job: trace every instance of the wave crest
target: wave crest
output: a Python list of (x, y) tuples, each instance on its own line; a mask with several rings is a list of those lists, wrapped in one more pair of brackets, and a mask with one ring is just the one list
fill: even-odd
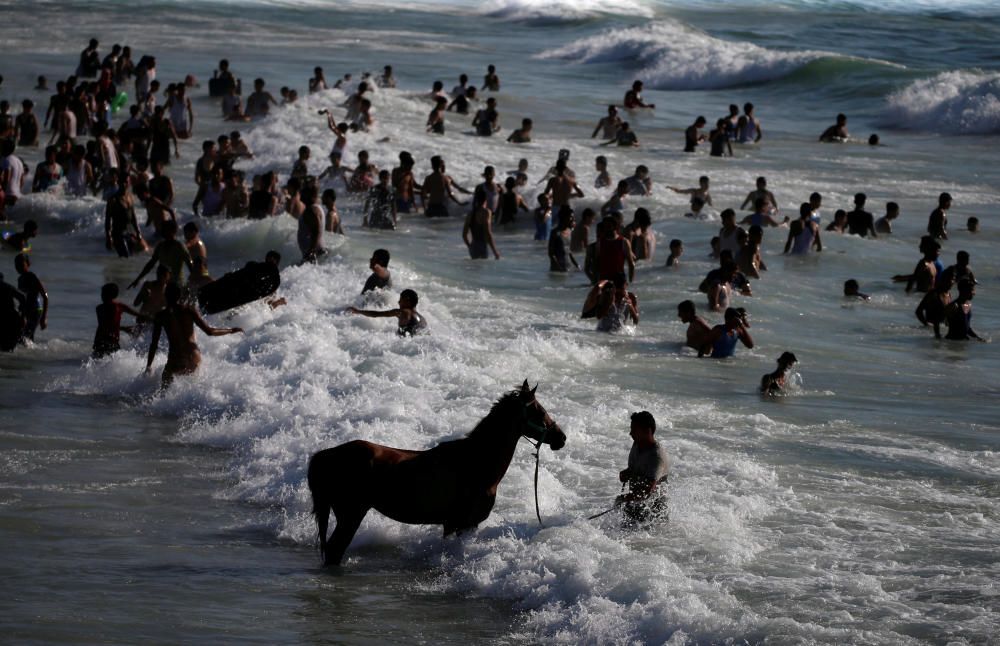
[(810, 50), (786, 52), (768, 49), (748, 42), (723, 40), (676, 21), (659, 21), (647, 26), (619, 29), (579, 40), (562, 47), (542, 52), (541, 58), (570, 60), (583, 63), (633, 62), (640, 70), (636, 73), (642, 77), (647, 87), (664, 90), (718, 89), (760, 83), (781, 78), (815, 60), (838, 56), (829, 52)]
[(889, 96), (884, 122), (884, 127), (964, 134), (1000, 134), (1000, 72), (985, 72), (977, 70), (943, 72), (931, 78), (917, 81)]

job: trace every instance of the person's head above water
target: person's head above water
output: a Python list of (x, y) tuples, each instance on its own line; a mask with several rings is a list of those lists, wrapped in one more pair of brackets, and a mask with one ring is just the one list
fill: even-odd
[(401, 308), (413, 308), (417, 306), (419, 302), (419, 296), (413, 289), (405, 289), (400, 293), (399, 304)]
[(797, 362), (797, 358), (793, 353), (786, 351), (778, 358), (777, 362), (780, 368), (786, 369)]
[(390, 261), (390, 253), (388, 250), (379, 248), (374, 251), (370, 260), (370, 266), (372, 269), (376, 265), (387, 267)]

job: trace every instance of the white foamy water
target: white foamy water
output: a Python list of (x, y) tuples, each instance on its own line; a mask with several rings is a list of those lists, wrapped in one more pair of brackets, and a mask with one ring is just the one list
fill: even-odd
[(916, 81), (888, 97), (885, 119), (886, 125), (896, 128), (963, 134), (1000, 134), (1000, 73), (974, 70), (960, 70), (942, 73), (930, 78)]
[[(504, 173), (526, 157), (532, 186), (564, 147), (587, 195), (577, 207), (598, 206), (607, 195), (593, 189), (593, 156), (606, 153), (615, 180), (642, 162), (651, 168), (655, 194), (628, 204), (650, 208), (658, 241), (656, 260), (641, 266), (635, 284), (643, 315), (634, 335), (603, 336), (577, 317), (587, 282), (578, 274), (553, 277), (528, 225), (497, 232), (500, 262), (467, 260), (457, 217), (443, 222), (405, 215), (397, 232), (361, 231), (359, 202), (342, 195), (338, 202), (349, 236), (326, 241), (332, 253), (318, 266), (296, 267), (295, 223), (287, 216), (263, 222), (201, 220), (214, 276), (275, 248), (284, 253), (281, 293), (290, 304), (275, 311), (257, 303), (211, 323), (246, 327), (246, 335), (199, 339), (205, 358), (199, 374), (158, 395), (156, 378), (142, 376), (146, 340), (109, 360), (85, 362), (100, 282), (129, 282), (144, 260), (116, 261), (103, 251), (101, 203), (31, 196), (21, 208), (40, 219), (45, 233), (35, 244), (36, 268), (55, 296), (52, 327), (35, 347), (3, 360), (4, 375), (37, 362), (47, 370), (31, 387), (78, 425), (81, 438), (107, 433), (106, 415), (156, 421), (170, 451), (217, 457), (218, 478), (197, 491), (263, 545), (262, 569), (271, 553), (323, 584), (288, 582), (288, 570), (252, 575), (224, 560), (236, 541), (200, 530), (208, 549), (194, 555), (177, 588), (157, 589), (151, 597), (199, 613), (194, 606), (247, 607), (270, 619), (255, 623), (255, 639), (363, 641), (374, 633), (338, 633), (337, 622), (365, 606), (399, 613), (421, 596), (442, 595), (454, 615), (485, 598), (513, 611), (499, 636), (512, 641), (571, 643), (842, 643), (989, 642), (1000, 623), (995, 601), (998, 467), (995, 344), (958, 346), (933, 341), (911, 316), (916, 302), (888, 279), (916, 263), (915, 245), (939, 191), (957, 196), (942, 260), (949, 265), (958, 249), (970, 250), (980, 287), (973, 324), (985, 336), (997, 336), (996, 188), (989, 182), (993, 141), (959, 137), (951, 148), (904, 133), (885, 135), (887, 147), (817, 145), (812, 141), (839, 107), (833, 100), (817, 112), (779, 99), (756, 99), (767, 137), (726, 161), (678, 152), (687, 101), (720, 112), (743, 93), (662, 93), (670, 109), (636, 118), (642, 149), (597, 148), (586, 136), (603, 109), (633, 79), (632, 58), (656, 75), (665, 40), (689, 37), (730, 85), (805, 62), (753, 44), (757, 52), (681, 24), (631, 30), (614, 45), (592, 41), (593, 56), (617, 69), (594, 79), (560, 76), (567, 95), (586, 98), (564, 106), (551, 83), (559, 62), (531, 54), (580, 46), (578, 36), (524, 34), (499, 58), (476, 42), (448, 42), (468, 59), (424, 76), (395, 62), (403, 89), (375, 93), (376, 132), (350, 136), (349, 163), (365, 148), (379, 167), (391, 167), (400, 149), (413, 153), (422, 177), (433, 154), (443, 154), (455, 179), (470, 189), (487, 163)], [(441, 540), (439, 528), (403, 526), (370, 513), (349, 552), (344, 574), (319, 573), (305, 471), (311, 453), (357, 437), (406, 448), (425, 448), (468, 432), (497, 398), (526, 379), (539, 383), (538, 398), (570, 436), (562, 452), (542, 451), (539, 490), (544, 529), (534, 519), (531, 448), (520, 446), (489, 520), (466, 538)], [(903, 205), (896, 235), (876, 240), (824, 235), (824, 253), (804, 260), (781, 256), (786, 229), (767, 230), (764, 253), (769, 269), (747, 299), (757, 346), (725, 361), (699, 361), (682, 348), (676, 302), (691, 297), (703, 311), (705, 298), (693, 289), (712, 265), (705, 256), (718, 224), (686, 220), (687, 200), (663, 187), (693, 185), (701, 173), (712, 176), (713, 212), (739, 205), (758, 175), (766, 175), (786, 215), (814, 189), (824, 193), (824, 224), (861, 189), (878, 216), (889, 199)], [(652, 410), (672, 461), (669, 524), (637, 533), (622, 534), (611, 515), (589, 522), (583, 519), (611, 504), (628, 451), (628, 414)], [(499, 59), (505, 84), (499, 97), (503, 135), (525, 115), (539, 123), (534, 144), (519, 146), (471, 137), (468, 119), (449, 115), (445, 137), (425, 135), (427, 79), (475, 72)], [(286, 176), (299, 145), (309, 144), (316, 173), (333, 142), (316, 110), (343, 102), (344, 93), (329, 90), (242, 129), (258, 158), (238, 165), (249, 174), (275, 169)], [(280, 582), (305, 601), (289, 614), (335, 617), (328, 632), (269, 633), (284, 620), (252, 594), (188, 597), (206, 573), (217, 570), (254, 588)], [(347, 316), (345, 306), (391, 307), (405, 287), (418, 290), (429, 334), (399, 339), (391, 321)], [(177, 183), (183, 213), (193, 197), (189, 178), (199, 139), (232, 129), (199, 97), (199, 132), (170, 173)], [(774, 402), (759, 399), (755, 384), (786, 348), (798, 354), (801, 385)], [(477, 640), (472, 626), (449, 623), (447, 612), (410, 618), (420, 634), (393, 634), (400, 640)], [(371, 249), (390, 248), (395, 287), (364, 302), (359, 295)], [(1, 467), (6, 480), (29, 479), (51, 439), (18, 436), (19, 448)], [(372, 595), (350, 606), (352, 585), (376, 569), (403, 593), (395, 601)], [(46, 570), (16, 580), (23, 595), (58, 584), (63, 573)], [(838, 296), (844, 279), (854, 277), (874, 296), (871, 304), (846, 303)], [(694, 64), (661, 72), (684, 90), (699, 86)], [(687, 250), (677, 271), (663, 269), (668, 241), (683, 238)], [(89, 446), (47, 456), (45, 464), (80, 463)], [(127, 536), (139, 500), (112, 509)], [(184, 540), (156, 542), (153, 557), (192, 549)], [(976, 236), (960, 231), (966, 215), (979, 215), (984, 231)], [(53, 495), (57, 504), (73, 493), (113, 486), (90, 482)], [(164, 522), (192, 523), (159, 497)], [(133, 473), (116, 481), (123, 492), (146, 481)], [(82, 531), (81, 543), (99, 549), (107, 540)], [(243, 56), (240, 69), (280, 65)], [(154, 477), (169, 482), (174, 468), (164, 459)], [(881, 97), (855, 106), (873, 113), (881, 109)], [(273, 72), (268, 85), (302, 84)], [(401, 19), (392, 31), (420, 34)], [(100, 634), (127, 641), (125, 629)], [(872, 124), (852, 118), (856, 133)], [(106, 611), (119, 619), (131, 606)], [(73, 527), (89, 528), (85, 512)]]

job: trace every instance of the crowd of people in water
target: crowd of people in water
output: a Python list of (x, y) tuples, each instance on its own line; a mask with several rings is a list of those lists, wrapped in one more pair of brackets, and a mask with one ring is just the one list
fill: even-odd
[[(631, 176), (613, 182), (605, 155), (596, 155), (594, 189), (613, 191), (599, 209), (574, 210), (572, 201), (585, 196), (564, 148), (542, 178), (536, 206), (521, 196), (529, 182), (527, 158), (501, 181), (495, 166), (484, 167), (481, 182), (469, 190), (450, 177), (442, 155), (430, 158), (431, 173), (418, 180), (414, 156), (402, 150), (393, 169), (379, 169), (364, 150), (348, 155), (351, 135), (377, 128), (372, 94), (397, 85), (391, 65), (379, 75), (363, 74), (356, 84), (350, 73), (330, 84), (317, 66), (307, 84), (310, 94), (338, 87), (348, 96), (341, 105), (320, 112), (335, 142), (322, 164), (316, 165), (311, 145), (302, 145), (290, 170), (276, 169), (248, 178), (236, 165), (255, 156), (237, 128), (204, 141), (195, 164), (193, 218), (180, 222), (174, 182), (166, 170), (180, 154), (178, 141), (194, 137), (196, 116), (189, 93), (200, 86), (193, 76), (161, 86), (155, 56), (145, 55), (133, 62), (131, 47), (116, 45), (102, 58), (94, 38), (81, 54), (75, 73), (57, 82), (44, 113), (28, 98), (15, 118), (8, 101), (0, 101), (0, 222), (12, 227), (24, 193), (58, 190), (69, 196), (100, 195), (106, 203), (104, 228), (106, 249), (123, 258), (148, 253), (148, 261), (128, 289), (140, 288), (131, 306), (119, 301), (120, 287), (112, 282), (102, 288), (92, 355), (99, 358), (120, 350), (120, 332), (135, 334), (152, 329), (146, 370), (152, 367), (161, 333), (167, 334), (168, 358), (161, 378), (165, 387), (177, 376), (196, 372), (200, 361), (194, 326), (211, 336), (241, 333), (241, 328), (214, 328), (202, 317), (262, 298), (273, 308), (285, 302), (272, 296), (280, 283), (277, 252), (217, 280), (212, 279), (198, 223), (212, 217), (261, 219), (286, 214), (298, 221), (296, 238), (303, 262), (317, 262), (325, 253), (324, 236), (345, 234), (333, 185), (362, 204), (364, 228), (395, 230), (402, 217), (422, 212), (428, 219), (463, 214), (462, 238), (472, 259), (502, 258), (493, 229), (530, 217), (535, 240), (545, 242), (551, 272), (583, 271), (593, 285), (583, 304), (581, 318), (596, 319), (596, 330), (614, 332), (640, 323), (640, 301), (630, 289), (640, 260), (651, 264), (657, 251), (650, 210), (639, 206), (626, 223), (630, 198), (650, 195), (654, 189), (648, 167), (639, 163)], [(786, 255), (821, 253), (823, 235), (848, 234), (871, 238), (891, 234), (901, 208), (889, 201), (881, 218), (866, 210), (867, 195), (857, 193), (852, 210), (839, 210), (822, 226), (823, 196), (816, 192), (799, 204), (795, 218), (782, 214), (764, 176), (739, 207), (721, 210), (721, 227), (710, 243), (717, 264), (699, 284), (707, 309), (723, 313), (724, 323), (712, 326), (699, 316), (692, 299), (677, 304), (678, 317), (687, 326), (685, 343), (701, 357), (732, 357), (738, 345), (754, 348), (747, 310), (734, 306), (736, 295), (752, 296), (752, 284), (768, 269), (760, 251), (767, 228), (787, 228)], [(953, 197), (942, 192), (919, 245), (920, 258), (912, 272), (893, 279), (924, 295), (915, 312), (920, 323), (949, 340), (982, 339), (971, 327), (976, 282), (967, 251), (958, 251), (955, 264), (947, 266), (939, 259)], [(15, 285), (0, 280), (0, 351), (13, 351), (48, 326), (49, 298), (43, 282), (32, 270), (31, 240), (40, 233), (36, 222), (27, 219), (3, 235), (2, 246), (14, 252)], [(493, 138), (501, 129), (497, 97), (500, 81), (496, 68), (490, 64), (478, 89), (464, 73), (449, 93), (438, 80), (425, 97), (432, 106), (426, 122), (427, 134), (444, 134), (447, 112), (470, 116), (475, 135)], [(277, 100), (259, 77), (244, 100), (242, 82), (222, 59), (207, 87), (220, 106), (220, 117), (236, 126), (267, 116), (272, 108), (297, 102), (298, 91), (285, 87)], [(711, 156), (732, 156), (734, 146), (757, 144), (765, 136), (753, 104), (734, 105), (705, 132), (710, 121), (701, 115), (684, 131), (683, 150), (693, 154), (706, 144)], [(621, 480), (633, 483), (622, 503), (647, 496), (666, 476), (666, 456), (653, 439), (655, 420), (646, 412), (632, 416), (633, 454)], [(620, 113), (656, 109), (642, 98), (643, 84), (637, 79), (618, 105), (609, 105), (591, 133), (604, 146), (641, 147), (639, 136)], [(426, 328), (414, 289), (404, 289), (394, 310), (347, 310), (363, 316), (397, 318), (399, 335), (417, 334)], [(703, 209), (713, 207), (710, 177), (703, 176), (695, 187), (666, 187), (690, 198), (689, 219), (710, 220)], [(392, 289), (388, 249), (377, 249), (369, 262), (372, 273), (362, 290)], [(766, 395), (780, 394), (797, 357), (789, 351), (781, 353), (777, 370), (762, 377), (759, 390)], [(846, 115), (840, 114), (818, 139), (829, 144), (850, 139)], [(533, 119), (524, 118), (505, 140), (513, 145), (532, 141)], [(44, 146), (44, 157), (31, 172), (17, 153), (19, 148)], [(674, 269), (682, 263), (684, 242), (673, 238), (665, 265)], [(844, 283), (844, 298), (868, 300), (855, 279)], [(36, 91), (48, 90), (48, 79), (39, 76)], [(978, 231), (978, 219), (968, 218), (968, 231)], [(136, 319), (133, 327), (121, 324), (125, 314)]]

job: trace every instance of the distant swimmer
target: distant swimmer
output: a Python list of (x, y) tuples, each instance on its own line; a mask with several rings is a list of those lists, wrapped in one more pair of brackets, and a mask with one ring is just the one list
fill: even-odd
[(500, 92), (500, 80), (494, 65), (490, 64), (487, 68), (487, 72), (484, 77), (483, 86), (484, 90), (492, 92)]
[(764, 395), (774, 396), (780, 394), (784, 391), (787, 375), (787, 373), (797, 361), (796, 357), (793, 353), (785, 351), (777, 360), (778, 368), (773, 372), (764, 375), (761, 379), (759, 390)]
[(628, 527), (651, 520), (664, 518), (667, 512), (667, 499), (664, 491), (669, 475), (669, 462), (666, 448), (655, 440), (656, 423), (652, 414), (647, 411), (641, 411), (631, 415), (630, 432), (633, 444), (629, 452), (627, 468), (619, 472), (619, 480), (628, 490), (625, 494), (618, 496), (615, 501), (615, 508), (621, 508), (624, 526)]
[(870, 300), (871, 297), (867, 294), (860, 292), (860, 286), (857, 280), (853, 279), (849, 279), (844, 283), (843, 290), (843, 294), (845, 298), (862, 300), (866, 301)]
[[(712, 328), (707, 340), (711, 348), (710, 358), (726, 358), (734, 356), (738, 341), (751, 350), (754, 346), (754, 342), (746, 328), (744, 318), (738, 310), (730, 307), (726, 309), (724, 316), (725, 322)], [(700, 350), (698, 356), (704, 356), (704, 350)]]
[(385, 249), (375, 249), (369, 262), (369, 267), (372, 272), (364, 284), (361, 294), (378, 289), (386, 289), (391, 288), (392, 284), (391, 274), (388, 265), (390, 261), (390, 252)]
[(608, 165), (607, 158), (602, 155), (595, 157), (595, 169), (597, 173), (594, 184), (595, 188), (604, 188), (609, 186), (613, 183), (607, 169)]
[(574, 211), (569, 206), (563, 206), (558, 214), (557, 226), (550, 232), (548, 243), (548, 254), (550, 261), (550, 271), (561, 272), (566, 272), (570, 269), (567, 260), (578, 270), (579, 266), (573, 254), (567, 250), (572, 230), (575, 225)]
[(757, 197), (754, 201), (754, 212), (741, 220), (740, 224), (763, 227), (777, 227), (788, 223), (790, 219), (787, 215), (781, 222), (774, 219), (771, 214), (775, 211), (772, 209), (773, 205), (767, 197)]
[(588, 208), (583, 211), (579, 222), (573, 230), (571, 237), (570, 248), (571, 252), (576, 253), (585, 253), (591, 241), (590, 232), (597, 215), (593, 209)]
[(652, 261), (655, 251), (656, 239), (651, 227), (651, 216), (648, 210), (640, 207), (635, 212), (632, 222), (624, 229), (623, 234), (630, 243), (634, 259)]
[(163, 232), (164, 240), (157, 244), (150, 259), (135, 280), (129, 285), (130, 289), (136, 287), (144, 276), (160, 263), (165, 264), (169, 268), (172, 282), (179, 285), (183, 280), (182, 270), (185, 265), (192, 271), (193, 264), (187, 247), (181, 242), (176, 240), (177, 228), (177, 222), (170, 220), (163, 224)]
[(410, 213), (416, 210), (416, 194), (422, 187), (416, 183), (413, 171), (415, 160), (409, 152), (403, 151), (399, 153), (399, 165), (391, 170), (391, 183), (396, 194), (397, 212), (402, 213)]
[(775, 196), (767, 187), (767, 181), (766, 177), (760, 176), (755, 180), (755, 189), (749, 192), (741, 205), (739, 210), (745, 210), (749, 206), (753, 206), (754, 210), (758, 208), (758, 200), (762, 198), (766, 200), (765, 212), (769, 214), (778, 211), (778, 205)]
[(784, 249), (784, 254), (802, 255), (810, 253), (814, 247), (817, 252), (822, 252), (822, 245), (820, 237), (820, 229), (818, 225), (812, 218), (812, 208), (808, 202), (800, 204), (800, 218), (791, 223), (787, 240)]
[(96, 359), (110, 355), (120, 350), (120, 331), (134, 332), (135, 328), (121, 325), (121, 318), (124, 313), (130, 314), (137, 319), (141, 318), (142, 314), (129, 306), (116, 300), (119, 294), (119, 289), (116, 283), (106, 283), (101, 290), (101, 304), (96, 307), (96, 314), (98, 322), (93, 344), (92, 357)]
[(707, 122), (704, 116), (699, 116), (692, 125), (685, 130), (685, 143), (684, 152), (692, 153), (696, 151), (697, 146), (706, 140), (706, 136), (700, 130), (705, 126)]
[(927, 230), (928, 234), (938, 239), (947, 239), (947, 211), (951, 208), (952, 202), (952, 196), (948, 193), (941, 193), (938, 201), (938, 205), (932, 212), (929, 217)]
[(859, 236), (877, 238), (874, 223), (874, 215), (864, 209), (867, 198), (866, 194), (862, 193), (857, 193), (854, 198), (854, 209), (847, 213), (848, 233)]
[(372, 318), (393, 317), (397, 318), (398, 324), (397, 332), (399, 336), (412, 336), (426, 329), (427, 325), (425, 320), (416, 310), (419, 300), (418, 294), (413, 289), (405, 289), (399, 295), (398, 308), (380, 311), (374, 310), (364, 310), (353, 307), (348, 308), (349, 313), (358, 314)]
[(647, 166), (643, 165), (638, 165), (632, 175), (624, 180), (627, 182), (628, 190), (628, 195), (645, 196), (651, 195), (653, 191), (653, 182), (649, 175), (649, 170)]
[(461, 206), (466, 205), (455, 197), (454, 190), (467, 194), (473, 193), (457, 184), (450, 176), (445, 173), (446, 167), (445, 160), (439, 156), (435, 156), (430, 159), (433, 172), (426, 176), (421, 186), (420, 193), (425, 215), (429, 217), (448, 217), (447, 199)]
[(391, 184), (391, 175), (389, 170), (380, 170), (378, 176), (380, 182), (369, 190), (365, 200), (363, 209), (364, 215), (362, 223), (363, 227), (375, 229), (395, 229), (397, 224), (397, 206), (395, 192)]
[(915, 287), (918, 292), (927, 292), (933, 289), (938, 275), (944, 271), (939, 258), (941, 245), (930, 236), (924, 236), (921, 240), (919, 248), (923, 256), (911, 274), (893, 276), (893, 282), (907, 282), (905, 292), (910, 293)]
[(499, 114), (496, 108), (497, 103), (495, 98), (491, 97), (487, 99), (486, 107), (477, 112), (472, 122), (476, 135), (481, 136), (490, 136), (500, 130), (499, 119)]
[(540, 241), (547, 241), (549, 236), (551, 226), (552, 214), (552, 210), (549, 196), (544, 193), (540, 193), (537, 197), (538, 205), (533, 211), (533, 218), (536, 228), (534, 239)]
[(15, 257), (14, 262), (15, 269), (18, 274), (17, 288), (23, 294), (25, 299), (23, 332), (21, 337), (22, 341), (33, 341), (36, 329), (46, 330), (47, 326), (47, 319), (49, 308), (49, 296), (43, 284), (35, 273), (31, 271), (31, 261), (29, 256), (24, 253), (20, 253)]
[(976, 216), (972, 216), (967, 219), (967, 229), (969, 233), (979, 233), (979, 220)]
[(635, 133), (631, 128), (628, 122), (622, 122), (622, 123), (615, 135), (608, 141), (601, 144), (602, 146), (606, 146), (614, 144), (620, 147), (639, 147), (640, 143)]
[(718, 119), (715, 128), (709, 133), (708, 140), (710, 144), (710, 156), (716, 157), (733, 156), (733, 151), (727, 125), (728, 123), (726, 119)]
[(626, 92), (623, 99), (623, 104), (626, 109), (632, 110), (642, 108), (655, 109), (655, 104), (646, 104), (640, 96), (644, 86), (642, 81), (637, 80), (633, 82), (631, 89)]
[(956, 264), (948, 266), (939, 275), (939, 280), (944, 280), (952, 284), (956, 284), (962, 280), (969, 280), (975, 285), (978, 283), (970, 267), (970, 256), (968, 252), (961, 250), (956, 255)]
[(318, 258), (327, 252), (324, 248), (322, 235), (324, 230), (325, 211), (322, 205), (318, 203), (318, 193), (315, 183), (309, 182), (301, 189), (301, 198), (305, 208), (298, 220), (297, 237), (297, 242), (302, 255), (302, 262), (316, 262)]
[(847, 127), (847, 116), (841, 113), (837, 115), (835, 124), (827, 128), (819, 137), (819, 141), (828, 143), (835, 142), (843, 142), (848, 140), (850, 136)]
[(597, 124), (592, 134), (592, 138), (597, 137), (598, 133), (602, 133), (602, 139), (609, 140), (615, 138), (622, 123), (621, 119), (618, 115), (618, 111), (615, 105), (609, 105), (607, 109), (607, 115), (601, 118)]
[(833, 221), (824, 229), (828, 232), (833, 232), (842, 234), (847, 232), (848, 224), (848, 216), (846, 211), (842, 209), (835, 210), (835, 212)]
[(677, 187), (669, 186), (668, 188), (676, 193), (690, 195), (692, 202), (697, 198), (701, 200), (703, 205), (707, 205), (712, 206), (712, 199), (709, 191), (710, 185), (710, 178), (707, 176), (701, 176), (699, 179), (699, 186), (695, 187), (682, 189)]
[(154, 319), (151, 343), (147, 359), (146, 373), (150, 373), (157, 351), (161, 333), (166, 333), (168, 344), (168, 358), (162, 374), (162, 388), (168, 388), (175, 376), (192, 374), (196, 372), (201, 362), (201, 353), (195, 342), (194, 325), (210, 336), (220, 336), (244, 332), (241, 328), (215, 328), (207, 324), (198, 312), (190, 306), (181, 302), (181, 288), (175, 283), (169, 283), (165, 291), (166, 306)]
[(680, 266), (680, 259), (683, 254), (684, 250), (683, 242), (679, 239), (672, 239), (669, 244), (670, 253), (666, 262), (666, 267), (671, 267), (675, 268)]
[(950, 340), (962, 340), (975, 339), (981, 341), (986, 341), (974, 332), (971, 325), (972, 313), (972, 301), (975, 295), (975, 286), (971, 281), (963, 280), (958, 283), (958, 298), (946, 307), (945, 317), (949, 330), (946, 338)]
[(565, 159), (561, 158), (557, 161), (555, 175), (549, 179), (543, 192), (551, 196), (551, 200), (553, 212), (557, 214), (563, 205), (568, 205), (571, 199), (584, 197), (584, 193), (576, 182), (575, 177), (567, 172), (567, 164)]
[(245, 111), (246, 115), (252, 118), (264, 117), (268, 115), (271, 105), (279, 105), (270, 93), (264, 90), (265, 82), (261, 77), (254, 80), (254, 92), (247, 98)]
[(762, 129), (759, 121), (754, 115), (754, 104), (747, 102), (744, 106), (744, 115), (738, 120), (737, 139), (738, 143), (756, 143), (760, 141), (762, 137)]
[(888, 202), (886, 205), (886, 214), (875, 222), (875, 229), (878, 234), (892, 234), (892, 222), (900, 216), (900, 208), (897, 202)]
[(630, 323), (637, 325), (639, 321), (639, 314), (638, 303), (636, 295), (628, 290), (628, 283), (624, 273), (620, 273), (610, 280), (600, 280), (591, 289), (584, 303), (581, 319), (596, 318), (598, 321), (596, 330), (603, 332), (617, 332)]
[(0, 246), (19, 253), (30, 250), (31, 246), (31, 239), (37, 237), (38, 233), (38, 224), (33, 220), (26, 220), (22, 226), (22, 231), (17, 233), (3, 234), (0, 238)]
[(467, 247), (471, 258), (476, 259), (487, 259), (491, 249), (496, 260), (500, 260), (500, 254), (496, 247), (492, 229), (493, 212), (488, 206), (486, 193), (477, 193), (472, 210), (466, 217), (462, 233), (462, 238)]
[(689, 300), (685, 300), (678, 304), (677, 312), (681, 322), (687, 324), (685, 345), (697, 351), (699, 351), (700, 355), (710, 351), (709, 344), (709, 339), (712, 328), (705, 320), (696, 314), (696, 307), (693, 301)]
[(507, 139), (507, 143), (513, 143), (518, 144), (531, 142), (531, 137), (533, 129), (533, 120), (525, 117), (522, 121), (521, 128), (514, 130)]
[(926, 293), (915, 310), (915, 316), (924, 327), (933, 326), (935, 338), (941, 339), (940, 326), (944, 321), (946, 308), (951, 302), (950, 292), (953, 285), (952, 280), (937, 279), (934, 288)]

